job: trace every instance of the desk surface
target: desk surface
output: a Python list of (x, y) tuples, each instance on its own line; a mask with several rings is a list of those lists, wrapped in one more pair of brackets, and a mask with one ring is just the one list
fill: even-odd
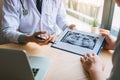
[[(49, 68), (46, 78), (46, 80), (88, 80), (88, 76), (87, 75), (83, 69), (80, 61), (80, 56), (78, 55), (67, 52), (60, 50), (50, 47), (51, 44), (43, 46), (38, 45), (38, 44), (33, 43), (29, 43), (25, 45), (15, 44), (10, 44), (0, 45), (0, 48), (2, 48), (23, 49), (27, 51), (28, 55), (33, 56), (39, 56), (48, 57), (53, 60), (52, 61), (52, 62)], [(111, 52), (104, 50), (102, 50), (100, 56), (104, 61), (102, 62), (104, 62), (106, 66), (105, 70), (106, 74), (106, 76), (109, 76), (112, 66), (111, 55), (112, 57)]]

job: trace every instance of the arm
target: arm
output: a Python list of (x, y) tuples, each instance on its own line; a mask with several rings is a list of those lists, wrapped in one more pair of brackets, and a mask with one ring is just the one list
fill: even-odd
[(69, 25), (67, 21), (67, 17), (66, 10), (62, 1), (63, 0), (60, 0), (60, 4), (57, 6), (59, 7), (57, 16), (56, 21), (58, 26), (63, 30), (65, 30), (67, 27), (71, 29), (75, 29), (76, 25), (73, 24)]
[(62, 0), (59, 0), (59, 6), (58, 4), (59, 9), (58, 7), (58, 12), (56, 13), (58, 13), (56, 18), (56, 22), (59, 27), (63, 30), (68, 26), (68, 24), (66, 18), (67, 14), (66, 16), (66, 11), (64, 6)]
[(2, 24), (2, 33), (6, 39), (10, 42), (13, 42), (18, 43), (18, 39), (20, 35), (24, 35), (24, 34), (18, 31), (17, 31), (19, 27), (19, 14), (17, 10), (17, 6), (18, 8), (17, 3), (19, 1), (15, 0), (14, 1), (12, 0), (4, 0), (4, 2), (2, 10), (3, 14), (2, 12), (3, 17), (2, 22), (3, 26)]
[(6, 37), (7, 42), (11, 42), (23, 44), (30, 42), (34, 42), (41, 45), (46, 44), (50, 43), (48, 42), (50, 41), (54, 38), (53, 37), (49, 35), (44, 37), (46, 38), (45, 39), (45, 40), (36, 39), (35, 36), (37, 36), (41, 34), (45, 34), (44, 35), (46, 34), (46, 32), (42, 32), (41, 30), (41, 32), (37, 32), (31, 35), (28, 35), (18, 31), (20, 24), (19, 26), (20, 22), (20, 18), (19, 17), (21, 13), (19, 13), (19, 5), (20, 7), (19, 3), (20, 4), (18, 0), (5, 0), (3, 7), (3, 21), (2, 21), (3, 23), (2, 30), (1, 30), (4, 37), (5, 39)]

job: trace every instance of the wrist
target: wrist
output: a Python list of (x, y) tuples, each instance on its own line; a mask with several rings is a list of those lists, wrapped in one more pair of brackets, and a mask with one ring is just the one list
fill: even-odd
[(26, 35), (20, 35), (18, 39), (18, 43), (22, 44), (26, 44), (27, 43), (26, 40)]
[(26, 42), (31, 42), (31, 37), (28, 35), (26, 35), (26, 40), (25, 38)]
[(105, 73), (103, 71), (99, 71), (91, 70), (89, 72), (90, 80), (106, 80), (108, 78), (105, 77)]

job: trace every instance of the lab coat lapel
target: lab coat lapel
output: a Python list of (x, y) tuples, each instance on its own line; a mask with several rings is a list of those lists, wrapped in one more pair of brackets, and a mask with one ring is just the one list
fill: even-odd
[[(40, 17), (41, 15), (36, 6), (36, 0), (28, 0), (31, 1), (31, 5), (33, 9), (34, 7), (34, 9)], [(44, 2), (46, 0), (43, 0), (43, 4)], [(33, 3), (35, 4), (32, 4)], [(42, 7), (43, 9), (43, 6)]]

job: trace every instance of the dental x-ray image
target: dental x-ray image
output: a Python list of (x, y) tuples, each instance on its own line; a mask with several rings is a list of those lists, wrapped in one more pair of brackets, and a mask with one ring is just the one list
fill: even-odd
[(76, 54), (81, 55), (85, 55), (87, 53), (96, 53), (94, 54), (98, 55), (103, 47), (104, 43), (104, 41), (105, 37), (100, 35), (101, 34), (98, 34), (87, 32), (77, 30), (73, 30), (66, 28), (57, 38), (54, 43), (55, 44), (53, 44), (50, 46), (61, 50), (62, 50)]
[(92, 36), (87, 34), (88, 35), (80, 33), (79, 33), (68, 31), (64, 37), (62, 38), (61, 42), (62, 42), (74, 45), (79, 46), (85, 48), (87, 48), (93, 50), (95, 46), (97, 41), (99, 38), (99, 37)]

